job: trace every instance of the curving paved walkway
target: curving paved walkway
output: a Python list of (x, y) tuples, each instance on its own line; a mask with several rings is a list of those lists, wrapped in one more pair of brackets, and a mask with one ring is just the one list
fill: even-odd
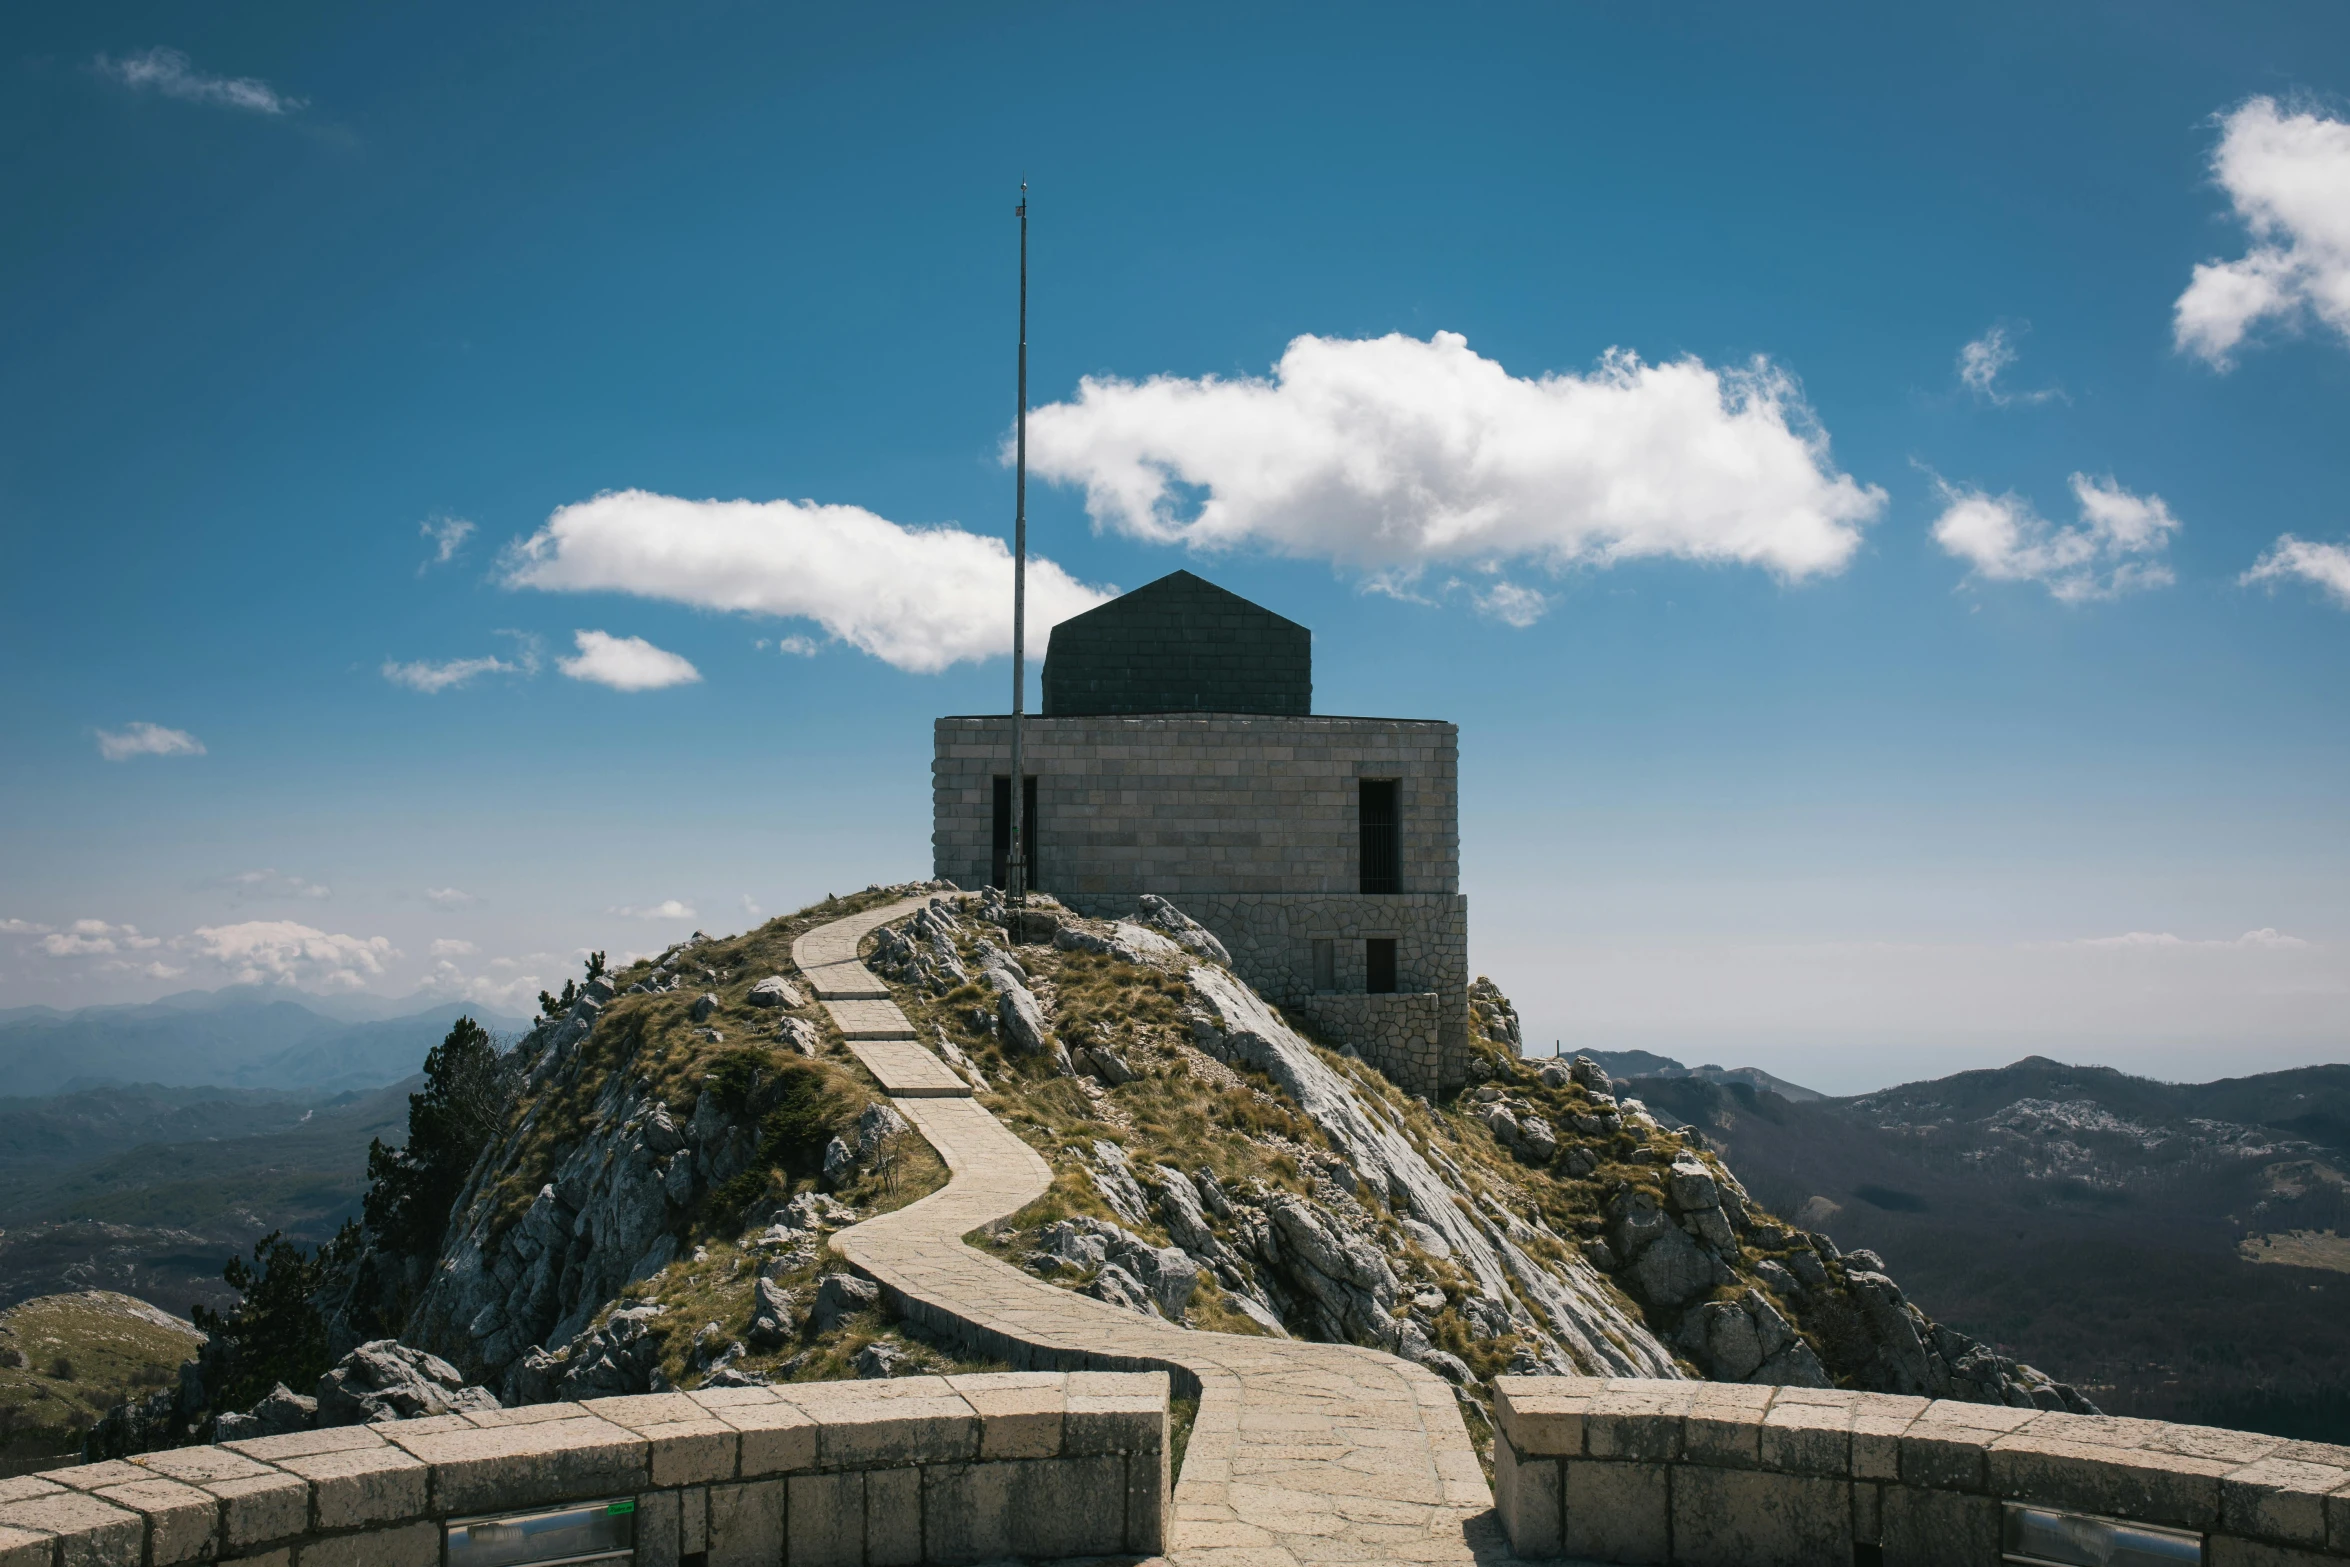
[[(973, 1099), (907, 1097), (893, 1100), (950, 1167), (948, 1186), (906, 1208), (838, 1233), (831, 1246), (885, 1289), (904, 1314), (1017, 1364), (1042, 1368), (1167, 1369), (1181, 1390), (1196, 1385), (1200, 1407), (1174, 1497), (1171, 1558), (1185, 1567), (1280, 1567), (1373, 1561), (1460, 1563), (1508, 1559), (1489, 1492), (1448, 1385), (1415, 1365), (1363, 1348), (1184, 1330), (1059, 1289), (961, 1244), (962, 1235), (1015, 1212), (1046, 1190), (1052, 1175), (1045, 1161)], [(929, 900), (920, 896), (822, 927), (795, 943), (794, 960), (815, 980), (811, 960), (850, 993), (872, 978), (855, 961), (856, 943), (870, 930), (911, 913)]]

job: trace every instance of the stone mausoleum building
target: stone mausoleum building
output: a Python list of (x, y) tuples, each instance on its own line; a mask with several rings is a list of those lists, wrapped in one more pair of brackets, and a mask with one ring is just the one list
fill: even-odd
[[(1182, 570), (1054, 627), (1042, 672), (1042, 714), (1029, 718), (1023, 745), (1031, 885), (1090, 917), (1125, 915), (1143, 894), (1159, 894), (1218, 934), (1244, 979), (1335, 1044), (1351, 1045), (1408, 1090), (1430, 1094), (1463, 1081), (1467, 1059), (1466, 903), (1458, 887), (1457, 727), (1447, 721), (1318, 715), (1313, 712), (1309, 630)], [(1012, 797), (1008, 716), (961, 716), (936, 721), (934, 769), (934, 873), (966, 887), (1004, 884)]]

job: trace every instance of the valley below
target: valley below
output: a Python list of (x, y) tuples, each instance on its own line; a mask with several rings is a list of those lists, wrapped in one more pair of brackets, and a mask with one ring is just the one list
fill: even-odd
[(2244, 1428), (2340, 1442), (2350, 1437), (2350, 1066), (2323, 1066), (2195, 1085), (2163, 1084), (2105, 1069), (2035, 1059), (1845, 1099), (1795, 1098), (1722, 1075), (1633, 1076), (1624, 1090), (1717, 1147), (1763, 1203), (1847, 1247), (1875, 1250), (1936, 1317), (2075, 1383), (2110, 1413)]

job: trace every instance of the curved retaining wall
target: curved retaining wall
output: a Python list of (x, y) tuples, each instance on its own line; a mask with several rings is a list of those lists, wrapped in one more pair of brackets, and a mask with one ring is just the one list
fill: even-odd
[(1505, 1377), (1497, 1380), (1496, 1493), (1504, 1525), (1518, 1557), (1730, 1567), (1867, 1562), (1987, 1567), (2000, 1561), (2003, 1503), (2017, 1502), (2201, 1533), (2208, 1567), (2308, 1567), (2350, 1559), (2350, 1449), (2219, 1429), (1885, 1395), (1686, 1382)]
[(862, 1567), (1150, 1553), (1161, 1550), (1167, 1513), (1169, 1388), (1166, 1376), (1078, 1372), (953, 1376), (654, 1394), (340, 1428), (153, 1453), (0, 1481), (0, 1567), (156, 1567), (215, 1561), (265, 1567), (439, 1567), (446, 1520), (598, 1498), (635, 1501), (637, 1566)]

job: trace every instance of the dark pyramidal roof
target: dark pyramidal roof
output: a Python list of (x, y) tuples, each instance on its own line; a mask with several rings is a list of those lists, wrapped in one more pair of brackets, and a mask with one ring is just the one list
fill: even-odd
[(1045, 717), (1177, 712), (1245, 713), (1302, 716), (1311, 712), (1311, 634), (1308, 629), (1186, 571), (1177, 571), (1052, 628), (1042, 675), (1042, 712)]

